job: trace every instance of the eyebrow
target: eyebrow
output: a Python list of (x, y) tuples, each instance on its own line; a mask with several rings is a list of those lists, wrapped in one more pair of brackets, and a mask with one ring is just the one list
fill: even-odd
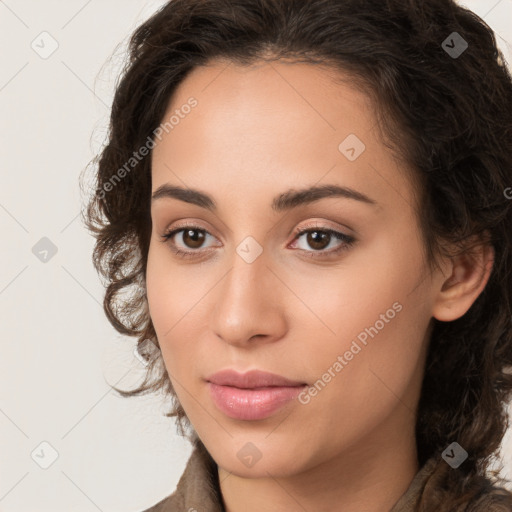
[[(275, 212), (280, 212), (288, 210), (317, 201), (324, 198), (333, 197), (340, 197), (359, 201), (374, 206), (379, 206), (377, 202), (362, 193), (350, 188), (331, 184), (328, 185), (314, 186), (298, 190), (292, 189), (280, 194), (273, 199), (271, 206)], [(165, 184), (155, 191), (152, 196), (152, 202), (162, 198), (172, 198), (196, 205), (209, 210), (213, 212), (217, 211), (217, 205), (213, 198), (207, 194), (198, 190)]]

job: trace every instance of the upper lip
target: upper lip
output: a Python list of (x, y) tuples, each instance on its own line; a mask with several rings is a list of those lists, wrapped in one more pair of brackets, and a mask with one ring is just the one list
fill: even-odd
[(249, 388), (254, 388), (275, 386), (290, 387), (302, 386), (306, 383), (291, 380), (275, 374), (258, 370), (252, 370), (243, 374), (231, 369), (227, 369), (215, 373), (208, 377), (206, 380), (214, 384), (235, 387), (244, 389)]

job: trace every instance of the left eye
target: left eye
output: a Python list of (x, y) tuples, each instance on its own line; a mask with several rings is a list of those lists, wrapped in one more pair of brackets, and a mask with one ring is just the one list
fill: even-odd
[[(308, 249), (300, 248), (307, 252), (321, 252), (324, 254), (336, 253), (351, 246), (355, 240), (354, 238), (343, 233), (327, 228), (315, 228), (313, 229), (308, 229), (300, 231), (297, 233), (294, 240), (298, 240), (306, 236), (305, 240), (308, 246), (314, 249), (314, 251), (308, 251)], [(335, 239), (340, 242), (335, 249), (325, 250)]]
[[(306, 242), (313, 250), (298, 248), (305, 253), (309, 253), (307, 257), (324, 257), (347, 249), (356, 242), (353, 237), (337, 231), (327, 228), (314, 227), (309, 229), (304, 229), (295, 233), (293, 242), (305, 237)], [(197, 256), (201, 251), (199, 250), (208, 236), (214, 238), (210, 233), (200, 227), (191, 225), (174, 229), (167, 232), (162, 236), (163, 242), (170, 242), (170, 246), (173, 252), (180, 257), (190, 257)], [(172, 239), (181, 232), (182, 234), (182, 242), (184, 250)], [(340, 242), (335, 249), (325, 250), (331, 243), (334, 239)]]

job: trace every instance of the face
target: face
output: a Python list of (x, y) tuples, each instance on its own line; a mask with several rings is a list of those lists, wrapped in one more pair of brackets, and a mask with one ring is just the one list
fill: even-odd
[[(219, 466), (240, 476), (293, 475), (338, 457), (366, 456), (403, 443), (404, 432), (412, 432), (422, 376), (434, 297), (432, 279), (427, 273), (412, 184), (405, 169), (378, 138), (375, 110), (364, 93), (347, 83), (335, 82), (333, 72), (313, 65), (281, 61), (244, 68), (220, 60), (190, 73), (174, 94), (162, 123), (175, 116), (152, 152), (152, 233), (147, 266), (147, 294), (151, 316), (170, 380), (193, 427)], [(262, 380), (216, 381), (214, 374), (228, 368), (242, 375), (255, 369), (289, 379), (292, 383)]]

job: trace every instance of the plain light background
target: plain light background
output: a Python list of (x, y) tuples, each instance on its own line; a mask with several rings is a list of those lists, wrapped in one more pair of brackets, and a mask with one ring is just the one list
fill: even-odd
[[(81, 197), (78, 182), (79, 175), (104, 143), (115, 82), (124, 57), (125, 42), (136, 27), (166, 2), (162, 0), (43, 0), (0, 0), (0, 157), (0, 225), (3, 249), (0, 254), (0, 313), (2, 333), (0, 368), (0, 512), (140, 512), (173, 492), (192, 448), (176, 433), (174, 421), (163, 416), (168, 404), (158, 397), (124, 399), (117, 396), (108, 384), (128, 389), (141, 379), (145, 367), (132, 355), (136, 340), (118, 335), (107, 321), (102, 308), (103, 288), (90, 260), (94, 242), (80, 222)], [(512, 0), (467, 0), (464, 4), (482, 17), (494, 30), (508, 63), (512, 58)], [(507, 465), (503, 477), (512, 478), (512, 436), (509, 430), (503, 445), (502, 457)], [(41, 261), (41, 247), (49, 249), (46, 262)]]

